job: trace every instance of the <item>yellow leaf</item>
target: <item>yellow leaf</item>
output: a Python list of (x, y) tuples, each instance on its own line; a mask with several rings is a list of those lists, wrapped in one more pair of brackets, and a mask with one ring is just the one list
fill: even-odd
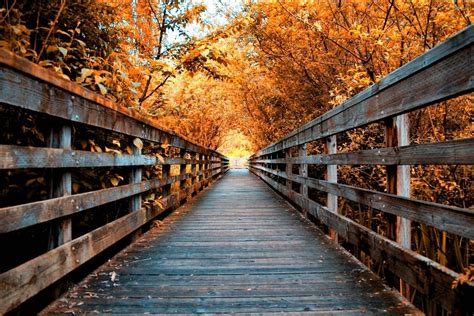
[(119, 148), (121, 146), (120, 141), (115, 139), (111, 141), (113, 142), (112, 143), (118, 146)]
[(58, 50), (58, 47), (55, 45), (49, 45), (48, 47), (47, 45), (46, 51), (48, 54), (57, 50)]
[(119, 179), (114, 177), (109, 179), (111, 180), (110, 181), (113, 186), (117, 186), (119, 183)]
[(83, 79), (87, 77), (92, 75), (93, 71), (93, 70), (86, 68), (82, 68), (81, 71), (81, 78), (83, 78)]
[(96, 75), (94, 77), (94, 81), (98, 84), (99, 84), (103, 83), (106, 79), (106, 78)]
[(99, 153), (103, 152), (100, 146), (96, 145), (94, 147), (96, 152), (100, 152)]
[(155, 202), (162, 210), (164, 209), (164, 205), (162, 200), (158, 199), (156, 199)]
[(165, 161), (164, 157), (160, 156), (162, 155), (156, 154), (156, 156), (161, 163), (164, 163)]
[(107, 88), (100, 83), (97, 84), (97, 85), (99, 88), (102, 95), (106, 95), (107, 93)]
[(143, 143), (140, 138), (136, 138), (133, 140), (133, 144), (136, 145), (134, 146), (141, 150), (143, 147)]
[(61, 53), (62, 54), (64, 55), (62, 56), (66, 56), (68, 51), (67, 50), (67, 49), (62, 47), (58, 47), (58, 49)]

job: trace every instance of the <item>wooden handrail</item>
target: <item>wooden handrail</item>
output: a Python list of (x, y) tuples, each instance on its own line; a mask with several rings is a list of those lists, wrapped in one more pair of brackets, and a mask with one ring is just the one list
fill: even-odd
[[(0, 170), (8, 171), (31, 170), (42, 170), (50, 172), (49, 199), (25, 203), (18, 199), (18, 204), (0, 208), (0, 234), (27, 234), (39, 226), (51, 229), (49, 248), (32, 257), (27, 257), (14, 266), (9, 267), (0, 274), (0, 314), (11, 311), (41, 291), (62, 278), (162, 213), (178, 206), (222, 176), (229, 168), (228, 159), (218, 152), (192, 142), (177, 134), (159, 127), (152, 121), (132, 111), (76, 84), (63, 79), (56, 74), (0, 48), (0, 107), (26, 111), (35, 117), (58, 123), (59, 127), (52, 127), (49, 144), (42, 147), (32, 147), (6, 143), (0, 139)], [(84, 168), (106, 168), (113, 170), (128, 170), (129, 181), (124, 185), (72, 194), (72, 172)], [(72, 143), (74, 128), (79, 127), (100, 138), (104, 130), (120, 137), (134, 151), (130, 154), (107, 153), (73, 149)], [(113, 220), (99, 223), (97, 228), (81, 235), (73, 234), (74, 217), (116, 201), (128, 201), (128, 212), (117, 217), (115, 211), (109, 216)], [(158, 192), (157, 197), (161, 195), (159, 202), (145, 207), (142, 197), (151, 192)], [(161, 168), (161, 178), (144, 178), (145, 167)], [(142, 154), (141, 148), (133, 145), (135, 138), (157, 146), (147, 150), (146, 154)], [(162, 152), (165, 148), (174, 154), (167, 158)], [(180, 173), (171, 174), (173, 165)]]
[[(301, 208), (304, 213), (308, 212), (328, 227), (333, 238), (342, 237), (345, 242), (366, 253), (375, 261), (383, 262), (390, 271), (449, 311), (474, 312), (474, 306), (467, 301), (474, 295), (474, 282), (468, 282), (452, 290), (451, 285), (459, 274), (409, 249), (410, 245), (410, 228), (399, 224), (396, 236), (382, 236), (342, 215), (337, 213), (337, 197), (341, 197), (399, 217), (399, 221), (407, 225), (412, 220), (469, 239), (474, 239), (474, 211), (466, 209), (412, 199), (407, 194), (410, 188), (409, 165), (454, 164), (474, 165), (474, 137), (434, 143), (408, 145), (406, 113), (446, 100), (472, 92), (474, 88), (472, 60), (474, 55), (474, 26), (470, 25), (460, 32), (409, 63), (389, 74), (378, 83), (372, 86), (319, 117), (295, 130), (276, 142), (260, 150), (249, 159), (250, 170)], [(386, 124), (386, 147), (382, 148), (339, 153), (335, 152), (335, 135), (382, 121)], [(333, 170), (337, 165), (384, 165), (387, 169), (387, 192), (380, 192), (337, 183), (337, 171)], [(307, 173), (308, 165), (324, 165), (328, 167), (325, 180), (309, 177)], [(326, 153), (307, 155), (306, 147), (309, 143), (318, 140), (326, 140)], [(322, 205), (308, 197), (308, 187), (328, 194), (327, 205)], [(298, 174), (293, 174), (293, 164), (300, 165)], [(293, 183), (299, 184), (299, 193), (293, 189)]]

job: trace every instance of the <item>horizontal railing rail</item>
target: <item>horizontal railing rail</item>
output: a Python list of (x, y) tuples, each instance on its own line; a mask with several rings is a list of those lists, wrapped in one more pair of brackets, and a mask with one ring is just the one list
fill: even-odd
[[(14, 176), (15, 172), (44, 171), (47, 178), (43, 189), (48, 191), (47, 198), (24, 202), (23, 197), (15, 197), (14, 188), (9, 194), (14, 197), (15, 203), (0, 207), (0, 239), (12, 241), (17, 236), (32, 236), (40, 231), (49, 231), (43, 248), (3, 266), (0, 276), (0, 315), (12, 310), (23, 303), (135, 231), (165, 211), (175, 208), (208, 185), (222, 176), (229, 168), (229, 162), (226, 157), (215, 151), (192, 142), (170, 131), (164, 130), (139, 114), (62, 78), (52, 72), (0, 48), (0, 119), (7, 109), (22, 112), (36, 119), (52, 123), (46, 127), (47, 140), (37, 146), (30, 146), (0, 139), (0, 171)], [(76, 182), (81, 180), (81, 172), (89, 168), (98, 173), (103, 170), (125, 174), (122, 185), (107, 185), (78, 192), (72, 192)], [(77, 147), (78, 137), (86, 141), (90, 135), (101, 140), (104, 145), (92, 151)], [(109, 218), (95, 223), (84, 232), (81, 222), (86, 211)], [(129, 150), (107, 150), (107, 145), (111, 144), (110, 135), (117, 138), (116, 143)], [(123, 204), (106, 208), (112, 203), (120, 203), (126, 201), (126, 210), (117, 215), (118, 210)], [(105, 208), (108, 213), (104, 215), (99, 207)], [(16, 253), (3, 254), (14, 258)], [(154, 196), (150, 201), (146, 199), (147, 195)]]
[[(410, 220), (468, 239), (474, 239), (474, 211), (410, 198), (410, 165), (474, 165), (474, 138), (459, 139), (425, 144), (409, 144), (409, 132), (407, 113), (459, 96), (471, 93), (474, 87), (473, 49), (474, 25), (469, 27), (407, 64), (389, 74), (379, 82), (333, 109), (256, 153), (250, 159), (250, 169), (272, 187), (328, 227), (333, 238), (341, 237), (345, 242), (366, 253), (376, 262), (383, 262), (384, 266), (402, 280), (401, 290), (407, 295), (406, 283), (436, 302), (449, 311), (473, 312), (474, 308), (468, 299), (474, 296), (474, 282), (467, 282), (452, 289), (452, 285), (461, 275), (440, 264), (411, 250)], [(399, 217), (392, 236), (383, 236), (349, 218), (338, 213), (338, 197)], [(337, 183), (337, 165), (381, 165), (386, 167), (386, 193), (344, 184)], [(336, 136), (381, 121), (385, 126), (385, 148), (336, 153)], [(326, 165), (326, 180), (317, 179), (308, 175), (308, 168), (312, 165)], [(324, 141), (325, 153), (308, 155), (308, 145), (316, 141)], [(309, 188), (326, 193), (326, 206), (308, 196)], [(298, 167), (296, 175), (293, 167)]]

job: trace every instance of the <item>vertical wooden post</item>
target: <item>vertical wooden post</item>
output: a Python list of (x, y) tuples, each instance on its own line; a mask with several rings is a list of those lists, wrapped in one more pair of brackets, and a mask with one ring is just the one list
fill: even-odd
[[(162, 165), (162, 176), (161, 178), (166, 181), (170, 176), (171, 165), (167, 164), (166, 165)], [(162, 195), (163, 199), (170, 195), (171, 191), (171, 184), (167, 184), (162, 187)]]
[[(409, 198), (411, 194), (410, 175), (410, 165), (399, 165), (397, 168), (397, 186), (396, 190), (398, 195)], [(397, 242), (406, 248), (411, 249), (411, 221), (408, 219), (397, 217), (396, 228)], [(399, 146), (410, 145), (409, 125), (407, 113), (396, 117), (396, 124), (398, 143)], [(410, 297), (410, 290), (409, 285), (405, 283), (401, 278), (400, 281), (400, 290), (401, 294), (408, 298)]]
[[(386, 169), (387, 171), (387, 193), (395, 194), (406, 197), (410, 196), (410, 165), (388, 165)], [(398, 116), (394, 119), (390, 118), (386, 120), (385, 135), (385, 139), (386, 147), (391, 147), (409, 145), (409, 127), (408, 118), (406, 114)], [(395, 240), (403, 246), (409, 249), (411, 248), (411, 221), (407, 219), (394, 216), (394, 215), (387, 214), (389, 222), (389, 230), (388, 234), (389, 238)], [(409, 287), (404, 281), (400, 279), (400, 292), (406, 297), (410, 296)]]
[[(285, 168), (285, 172), (288, 178), (290, 178), (291, 177), (293, 172), (292, 171), (293, 164), (289, 162), (289, 158), (290, 160), (292, 156), (292, 147), (291, 147), (289, 148), (288, 148), (284, 151), (285, 155), (285, 161), (286, 163)], [(286, 179), (286, 186), (289, 191), (293, 190), (292, 189), (292, 182), (290, 179)]]
[[(185, 178), (184, 180), (180, 180), (180, 183), (179, 188), (180, 192), (186, 189), (186, 184), (187, 180)], [(181, 164), (180, 167), (180, 176), (184, 176), (186, 173), (186, 169), (187, 165), (185, 164)], [(180, 157), (183, 159), (185, 159), (186, 155), (186, 151), (185, 149), (181, 149), (180, 152)], [(180, 200), (182, 200), (187, 198), (185, 197), (181, 198), (180, 196)], [(178, 201), (180, 202), (182, 201)]]
[[(307, 146), (308, 145), (304, 144), (298, 146), (298, 154), (299, 158), (306, 161), (307, 155)], [(309, 176), (308, 175), (308, 165), (305, 163), (300, 163), (299, 166), (299, 175), (305, 177)], [(300, 188), (300, 194), (304, 197), (308, 198), (308, 186), (301, 183)], [(307, 217), (307, 209), (303, 207), (302, 212), (305, 217)]]
[(208, 184), (208, 175), (209, 165), (208, 161), (209, 159), (209, 155), (205, 154), (203, 156), (203, 160), (205, 160), (208, 162), (204, 162), (203, 165), (203, 181), (202, 188), (204, 189)]
[[(142, 168), (140, 167), (133, 167), (129, 174), (129, 183), (140, 183), (142, 180)], [(130, 211), (132, 212), (140, 210), (142, 206), (142, 198), (141, 194), (140, 194), (133, 196), (130, 200)], [(136, 156), (140, 156), (141, 154), (141, 149), (135, 146), (132, 146), (133, 150), (133, 155)]]
[(198, 153), (198, 158), (200, 161), (199, 165), (199, 169), (200, 175), (198, 177), (198, 189), (200, 192), (202, 187), (203, 187), (204, 167), (204, 165), (202, 161), (204, 160), (204, 155), (200, 153), (199, 155)]
[[(337, 151), (337, 140), (336, 135), (334, 135), (326, 138), (325, 148), (326, 154), (335, 154)], [(337, 183), (337, 165), (328, 164), (326, 170), (326, 180), (330, 182)], [(328, 192), (327, 197), (327, 206), (328, 210), (334, 213), (338, 213), (338, 208), (337, 195), (329, 194)], [(337, 244), (338, 240), (338, 237), (335, 231), (330, 228), (329, 231), (330, 236)]]
[[(387, 118), (385, 121), (385, 147), (393, 147), (398, 145), (396, 125), (393, 118)], [(387, 193), (396, 194), (398, 189), (396, 187), (397, 183), (397, 166), (393, 165), (386, 165), (387, 181)], [(393, 240), (396, 240), (396, 216), (390, 214), (386, 214), (387, 219), (389, 223), (388, 228), (387, 237)]]
[(191, 159), (193, 160), (191, 164), (191, 184), (190, 186), (193, 194), (197, 193), (196, 182), (196, 167), (197, 165), (194, 160), (199, 159), (199, 155), (197, 153), (193, 152), (191, 155)]
[[(56, 169), (51, 172), (49, 192), (49, 197), (51, 198), (71, 195), (72, 191), (72, 182), (71, 171)], [(51, 227), (48, 243), (48, 249), (52, 249), (71, 240), (72, 238), (72, 223), (70, 218), (61, 220), (58, 224)], [(71, 149), (72, 135), (72, 127), (64, 125), (58, 128), (54, 127), (50, 130), (49, 146), (55, 148)]]

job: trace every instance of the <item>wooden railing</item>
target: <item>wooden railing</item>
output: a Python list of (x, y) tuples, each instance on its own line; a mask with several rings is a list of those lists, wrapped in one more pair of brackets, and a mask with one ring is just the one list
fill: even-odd
[[(0, 276), (0, 314), (10, 311), (133, 232), (163, 212), (178, 205), (224, 174), (228, 169), (228, 160), (217, 152), (193, 143), (171, 132), (158, 128), (155, 124), (132, 111), (62, 78), (57, 75), (5, 50), (0, 50), (0, 110), (0, 115), (10, 108), (51, 125), (43, 147), (32, 147), (8, 143), (0, 139), (0, 171), (37, 170), (47, 171), (46, 188), (49, 198), (25, 203), (24, 197), (16, 196), (16, 205), (7, 205), (0, 209), (0, 239), (11, 241), (17, 236), (30, 236), (34, 248), (33, 237), (46, 229), (49, 233), (42, 249), (16, 249), (10, 253), (2, 252), (0, 261), (17, 256), (23, 259), (10, 260), (10, 266), (3, 264)], [(129, 175), (122, 185), (107, 185), (103, 188), (73, 194), (74, 180), (73, 174), (79, 175), (86, 168), (124, 172)], [(111, 143), (111, 134), (115, 139), (115, 143), (128, 148), (129, 153), (103, 152), (104, 147), (95, 148), (95, 152), (77, 149), (78, 137), (85, 141), (91, 135), (107, 144)], [(93, 227), (85, 231), (74, 222), (83, 213), (93, 211), (101, 207), (105, 208), (98, 212), (102, 221), (93, 221)], [(125, 201), (125, 211), (122, 204), (106, 208), (110, 203)], [(149, 202), (146, 197), (151, 191), (156, 193)], [(146, 174), (153, 168), (151, 176)], [(23, 126), (18, 126), (19, 134)], [(31, 255), (18, 255), (27, 252)]]
[[(460, 139), (442, 142), (413, 145), (409, 145), (409, 133), (406, 113), (446, 100), (472, 92), (474, 85), (473, 49), (474, 25), (469, 27), (407, 64), (391, 73), (376, 84), (255, 154), (250, 159), (250, 169), (276, 190), (328, 227), (333, 238), (339, 237), (356, 249), (362, 250), (377, 262), (383, 262), (384, 266), (402, 280), (401, 290), (406, 289), (405, 282), (421, 293), (434, 300), (447, 310), (473, 312), (474, 283), (468, 282), (451, 290), (452, 284), (459, 274), (411, 250), (410, 221), (428, 225), (470, 240), (474, 239), (474, 210), (443, 205), (410, 198), (410, 165), (474, 164), (474, 138)], [(392, 236), (385, 237), (358, 223), (338, 213), (338, 197), (399, 217)], [(387, 178), (386, 193), (337, 183), (337, 165), (386, 165)], [(385, 148), (336, 153), (336, 135), (378, 122), (385, 123)], [(308, 165), (326, 165), (326, 179), (322, 180), (308, 176)], [(315, 141), (325, 141), (325, 153), (307, 155), (307, 145)], [(327, 193), (327, 204), (323, 205), (308, 197), (308, 188)], [(298, 166), (298, 174), (293, 174), (293, 164)]]

